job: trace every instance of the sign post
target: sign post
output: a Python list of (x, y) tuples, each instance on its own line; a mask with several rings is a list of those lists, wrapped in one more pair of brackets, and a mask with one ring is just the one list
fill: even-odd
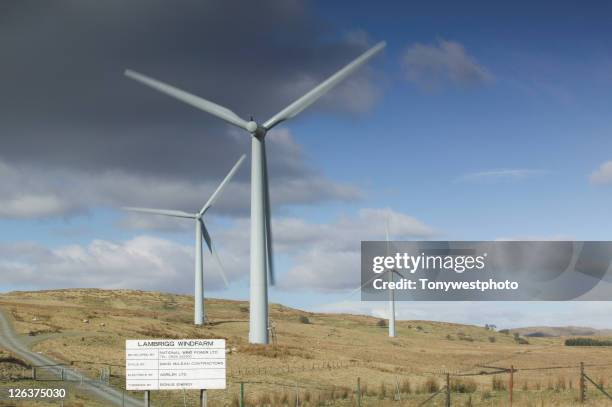
[(200, 402), (200, 407), (207, 407), (207, 393), (205, 389), (201, 389), (200, 392), (200, 398), (199, 396)]
[(189, 389), (200, 390), (200, 406), (207, 406), (207, 389), (226, 389), (226, 355), (224, 339), (144, 339), (142, 340), (126, 340), (126, 390), (134, 390), (145, 391), (145, 406), (149, 406), (150, 390), (166, 390)]

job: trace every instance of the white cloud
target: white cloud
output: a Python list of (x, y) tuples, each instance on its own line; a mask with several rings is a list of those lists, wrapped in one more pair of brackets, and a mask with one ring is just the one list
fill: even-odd
[[(99, 288), (128, 288), (146, 290), (158, 290), (188, 293), (193, 290), (193, 269), (194, 265), (193, 246), (186, 246), (163, 239), (147, 236), (139, 236), (126, 241), (118, 242), (95, 240), (87, 245), (70, 245), (51, 249), (32, 243), (0, 244), (0, 273), (3, 284), (15, 287), (42, 289), (47, 288), (92, 287)], [(221, 288), (223, 284), (217, 269), (209, 262), (210, 266), (205, 267), (206, 288)], [(229, 273), (229, 279), (236, 279), (241, 276)]]
[(310, 288), (323, 291), (352, 289), (359, 286), (360, 274), (360, 241), (365, 240), (384, 240), (387, 219), (389, 219), (391, 239), (426, 238), (432, 237), (435, 233), (433, 229), (414, 218), (388, 209), (361, 209), (357, 217), (352, 218), (344, 217), (332, 223), (323, 225), (305, 225), (297, 221), (281, 223), (274, 229), (281, 241), (292, 243), (287, 249), (293, 253), (293, 265), (280, 281), (280, 287), (285, 289)]
[[(111, 170), (95, 172), (42, 168), (36, 166), (10, 164), (0, 161), (0, 217), (25, 219), (72, 216), (99, 207), (139, 206), (194, 211), (201, 207), (220, 182), (224, 174), (215, 179), (199, 177), (188, 179), (173, 177), (163, 177), (119, 170)], [(307, 158), (288, 130), (281, 128), (270, 133), (267, 139), (268, 155), (270, 162), (271, 201), (275, 207), (294, 204), (313, 204), (329, 201), (354, 201), (360, 199), (361, 191), (355, 187), (334, 182), (308, 167)], [(248, 213), (250, 203), (249, 162), (248, 158), (240, 170), (239, 175), (226, 187), (215, 208), (215, 213), (241, 216)], [(124, 222), (125, 226), (167, 229), (176, 225), (158, 217), (139, 217), (131, 216)], [(228, 171), (234, 162), (227, 162)]]
[[(51, 249), (32, 243), (0, 244), (0, 271), (5, 285), (37, 288), (82, 287), (155, 289), (166, 291), (191, 292), (193, 273), (193, 245), (186, 246), (167, 240), (144, 235), (121, 242), (96, 240), (87, 245), (74, 245)], [(289, 271), (278, 276), (279, 288), (288, 290), (307, 288), (326, 291), (359, 287), (360, 240), (377, 240), (385, 238), (385, 223), (389, 218), (391, 238), (429, 237), (434, 234), (433, 229), (412, 217), (387, 209), (362, 209), (356, 216), (340, 218), (330, 223), (309, 223), (301, 219), (274, 217), (273, 226), (275, 251), (277, 258), (289, 259)], [(219, 229), (215, 223), (208, 225), (214, 242), (230, 282), (248, 278), (250, 229), (248, 218), (240, 218), (233, 221), (229, 228)], [(206, 288), (223, 288), (216, 264), (210, 259), (205, 259)], [(185, 228), (193, 227), (193, 222), (182, 222)]]
[(439, 40), (437, 44), (428, 45), (417, 43), (408, 47), (403, 56), (403, 64), (406, 70), (408, 80), (428, 89), (434, 89), (446, 84), (466, 86), (479, 85), (491, 82), (494, 78), (492, 74), (471, 56), (467, 54), (462, 44), (454, 41)]
[(612, 161), (605, 162), (596, 170), (590, 175), (589, 179), (592, 184), (599, 185), (607, 185), (612, 184)]
[(474, 172), (465, 174), (459, 178), (460, 181), (483, 182), (496, 182), (503, 181), (520, 180), (544, 174), (546, 173), (546, 171), (533, 169), (497, 169), (493, 170)]

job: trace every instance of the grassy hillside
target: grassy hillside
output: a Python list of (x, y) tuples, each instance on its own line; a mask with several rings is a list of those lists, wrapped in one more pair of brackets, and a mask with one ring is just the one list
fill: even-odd
[[(396, 338), (391, 340), (377, 318), (353, 315), (309, 313), (275, 304), (271, 305), (270, 317), (278, 337), (277, 346), (254, 346), (248, 344), (248, 302), (210, 299), (205, 302), (210, 324), (199, 328), (192, 325), (193, 297), (152, 292), (119, 290), (74, 289), (36, 292), (16, 292), (0, 295), (0, 306), (12, 317), (15, 326), (35, 350), (69, 364), (95, 377), (104, 365), (111, 365), (111, 382), (118, 387), (124, 386), (124, 340), (141, 338), (226, 338), (228, 346), (228, 391), (210, 391), (211, 405), (230, 405), (237, 402), (238, 384), (243, 380), (249, 402), (265, 404), (267, 396), (281, 404), (285, 399), (294, 404), (296, 384), (302, 401), (309, 400), (312, 406), (316, 400), (333, 405), (351, 405), (355, 404), (354, 391), (359, 376), (367, 405), (392, 405), (392, 393), (399, 388), (403, 405), (416, 405), (444, 382), (444, 372), (475, 375), (453, 378), (453, 388), (464, 391), (453, 395), (453, 401), (477, 406), (504, 405), (507, 398), (506, 386), (508, 375), (491, 376), (478, 374), (492, 371), (491, 367), (530, 369), (542, 367), (565, 367), (551, 370), (524, 370), (515, 374), (515, 405), (574, 405), (578, 380), (578, 366), (581, 361), (589, 365), (610, 365), (588, 368), (590, 375), (608, 387), (612, 376), (612, 353), (610, 349), (565, 347), (561, 338), (528, 338), (529, 345), (519, 345), (511, 334), (504, 334), (473, 326), (430, 321), (398, 321)], [(195, 396), (193, 392), (156, 392), (153, 397), (159, 404), (173, 406)], [(590, 387), (591, 405), (606, 405), (594, 390)], [(436, 397), (431, 405), (442, 405), (444, 397)]]

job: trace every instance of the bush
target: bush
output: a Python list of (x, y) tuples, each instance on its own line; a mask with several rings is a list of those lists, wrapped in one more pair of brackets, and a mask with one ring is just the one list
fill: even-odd
[(496, 342), (496, 337), (492, 336), (489, 336), (488, 338), (489, 342), (494, 343)]
[(505, 391), (506, 389), (506, 385), (504, 381), (501, 377), (497, 376), (493, 376), (492, 379), (492, 390), (495, 391)]
[(527, 345), (529, 344), (528, 340), (522, 337), (517, 333), (515, 332), (513, 335), (513, 337), (516, 343), (522, 345)]
[(310, 324), (309, 318), (307, 316), (303, 315), (302, 314), (299, 318), (299, 322), (303, 324)]
[(424, 382), (424, 383), (422, 387), (422, 391), (425, 393), (434, 393), (440, 390), (440, 386), (438, 382), (435, 378), (431, 377)]
[(523, 345), (528, 345), (530, 344), (528, 340), (522, 337), (519, 337), (516, 341), (518, 344)]
[(477, 385), (475, 381), (470, 379), (465, 379), (467, 380), (460, 380), (452, 381), (451, 384), (451, 389), (453, 392), (462, 393), (474, 393), (477, 389)]
[(380, 327), (386, 327), (387, 325), (386, 320), (382, 319), (379, 319), (377, 322), (377, 326)]
[(591, 338), (571, 338), (565, 340), (565, 346), (612, 346), (612, 340), (607, 340)]
[(412, 391), (411, 382), (407, 379), (403, 379), (400, 385), (400, 391), (401, 393), (410, 394)]
[(381, 400), (386, 398), (386, 387), (384, 382), (381, 382), (378, 394), (379, 399), (381, 399)]
[(510, 333), (509, 329), (501, 329), (503, 330), (500, 330), (497, 332), (508, 335)]

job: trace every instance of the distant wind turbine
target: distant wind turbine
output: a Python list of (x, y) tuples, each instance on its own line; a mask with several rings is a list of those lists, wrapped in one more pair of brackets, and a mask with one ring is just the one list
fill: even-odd
[[(395, 322), (395, 296), (394, 289), (389, 288), (389, 324), (388, 322), (389, 337), (396, 337)], [(389, 220), (387, 217), (386, 226), (386, 236), (387, 256), (390, 256), (390, 249), (389, 226)], [(393, 283), (395, 273), (399, 274), (395, 268), (387, 271), (388, 275), (389, 283)]]
[(259, 124), (253, 120), (245, 120), (229, 109), (170, 85), (130, 70), (125, 70), (125, 75), (141, 83), (215, 116), (250, 133), (252, 145), (251, 170), (251, 227), (250, 270), (250, 322), (249, 339), (251, 343), (267, 344), (269, 340), (268, 335), (268, 275), (271, 285), (275, 285), (271, 224), (271, 214), (269, 194), (267, 161), (265, 146), (265, 137), (268, 131), (278, 124), (294, 117), (325, 94), (385, 47), (386, 43), (382, 42), (367, 51), (304, 95), (286, 107), (264, 123)]
[(198, 213), (194, 214), (176, 210), (154, 209), (147, 208), (127, 207), (121, 208), (125, 210), (173, 217), (195, 219), (195, 292), (194, 325), (203, 325), (205, 321), (203, 282), (203, 260), (202, 239), (203, 237), (210, 252), (214, 255), (220, 267), (219, 271), (227, 287), (228, 283), (227, 279), (224, 273), (216, 251), (213, 248), (212, 240), (203, 220), (203, 216), (214, 204), (223, 189), (229, 182), (245, 159), (243, 154)]

